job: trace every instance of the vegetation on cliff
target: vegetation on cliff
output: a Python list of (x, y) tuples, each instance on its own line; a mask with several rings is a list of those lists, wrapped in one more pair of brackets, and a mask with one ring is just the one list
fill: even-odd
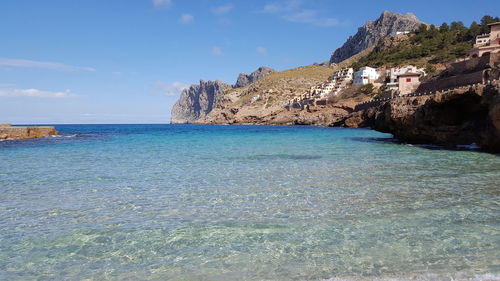
[(366, 49), (376, 45), (378, 41), (394, 33), (404, 31), (412, 31), (418, 28), (421, 23), (416, 16), (410, 13), (405, 15), (384, 11), (378, 19), (374, 21), (369, 21), (364, 25), (359, 28), (357, 33), (349, 37), (345, 43), (339, 48), (335, 50), (330, 59), (330, 63), (339, 63), (361, 52)]
[(484, 16), (481, 20), (479, 24), (474, 21), (467, 29), (462, 22), (443, 23), (440, 27), (422, 24), (417, 30), (410, 34), (408, 40), (402, 40), (394, 44), (388, 44), (382, 39), (378, 44), (369, 54), (361, 58), (356, 62), (352, 63), (351, 66), (356, 69), (367, 64), (373, 67), (379, 67), (385, 65), (394, 65), (413, 64), (421, 66), (427, 65), (429, 71), (433, 71), (433, 66), (428, 64), (437, 64), (449, 62), (461, 57), (465, 57), (473, 45), (477, 35), (488, 32), (488, 24), (493, 22), (500, 21), (499, 17)]

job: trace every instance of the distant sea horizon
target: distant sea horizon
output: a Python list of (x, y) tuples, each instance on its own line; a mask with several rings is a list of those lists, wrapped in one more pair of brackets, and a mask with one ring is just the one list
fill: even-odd
[(500, 280), (500, 155), (468, 150), (449, 150), (434, 146), (417, 146), (400, 143), (389, 135), (371, 130), (304, 126), (175, 125), (166, 124), (15, 124), (20, 125), (53, 125), (62, 135), (39, 139), (1, 141), (0, 149), (0, 279), (7, 280), (448, 280)]

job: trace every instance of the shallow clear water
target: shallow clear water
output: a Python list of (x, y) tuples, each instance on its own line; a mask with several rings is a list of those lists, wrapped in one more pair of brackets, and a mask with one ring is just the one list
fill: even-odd
[(388, 135), (367, 130), (295, 127), (129, 125), (68, 126), (56, 126), (64, 136), (34, 140), (0, 142), (0, 280), (326, 280), (356, 280), (389, 279), (446, 280), (454, 279), (500, 280), (500, 156), (485, 153), (429, 149), (394, 143)]

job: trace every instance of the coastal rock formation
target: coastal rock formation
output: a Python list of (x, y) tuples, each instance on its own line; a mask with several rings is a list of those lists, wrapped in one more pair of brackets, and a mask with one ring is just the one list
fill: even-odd
[(271, 73), (275, 72), (275, 70), (271, 68), (263, 66), (261, 67), (260, 67), (255, 71), (250, 74), (250, 75), (242, 73), (238, 76), (236, 84), (234, 86), (235, 88), (239, 88), (244, 87), (261, 79), (267, 75)]
[(219, 96), (216, 107), (206, 116), (197, 121), (197, 123), (206, 124), (307, 124), (326, 125), (340, 116), (348, 114), (352, 109), (345, 109), (341, 107), (319, 106), (311, 106), (307, 109), (297, 109), (287, 110), (285, 107), (291, 99), (308, 90), (313, 86), (326, 80), (334, 72), (331, 68), (323, 66), (306, 66), (279, 72), (275, 72), (268, 75), (256, 82), (241, 88), (236, 88), (226, 91)]
[(171, 115), (171, 123), (173, 124), (192, 123), (205, 116), (212, 110), (215, 104), (218, 94), (223, 91), (232, 88), (232, 86), (218, 80), (216, 81), (205, 81), (201, 80), (199, 85), (191, 85), (188, 89), (184, 89), (179, 99), (173, 107)]
[(364, 26), (360, 27), (354, 36), (350, 36), (343, 46), (334, 51), (330, 59), (330, 63), (339, 63), (368, 48), (376, 45), (380, 40), (397, 32), (412, 31), (416, 30), (422, 23), (416, 16), (410, 13), (405, 15), (384, 11), (378, 20), (367, 22)]
[(477, 144), (484, 150), (495, 152), (500, 152), (500, 93), (497, 86), (485, 85), (479, 85), (472, 87), (440, 92), (434, 95), (399, 98), (384, 102), (378, 106), (355, 112), (332, 125), (352, 127), (370, 127), (379, 131), (393, 134), (395, 138), (405, 142), (419, 144), (435, 144), (449, 146)]
[(187, 89), (184, 90), (175, 105), (173, 106), (171, 114), (171, 124), (177, 124), (194, 123), (203, 118), (213, 110), (220, 94), (227, 90), (234, 88), (240, 88), (255, 82), (276, 71), (268, 67), (263, 66), (249, 75), (245, 74), (240, 74), (235, 85), (233, 86), (218, 80), (216, 81), (205, 81), (201, 80), (199, 85), (192, 85)]
[(40, 138), (52, 135), (59, 135), (59, 133), (54, 127), (50, 126), (12, 126), (8, 124), (0, 124), (0, 140), (21, 139), (25, 139)]

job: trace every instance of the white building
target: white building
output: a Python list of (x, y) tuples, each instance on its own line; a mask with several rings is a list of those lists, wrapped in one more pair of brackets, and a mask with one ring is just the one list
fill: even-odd
[(353, 79), (353, 72), (354, 74), (353, 68), (346, 68), (335, 72), (334, 73), (332, 77), (334, 79), (342, 79), (350, 81)]
[(323, 98), (325, 97), (332, 92), (335, 86), (336, 82), (336, 80), (333, 80), (328, 82), (323, 85), (322, 86), (320, 91), (319, 92), (320, 97)]
[(361, 68), (360, 69), (359, 71), (354, 73), (354, 84), (361, 85), (365, 85), (373, 82), (379, 78), (380, 76), (376, 69), (366, 66)]
[(404, 34), (408, 34), (411, 32), (409, 31), (395, 31), (397, 32), (393, 32), (389, 35), (394, 36)]
[(475, 48), (486, 46), (490, 43), (490, 34), (481, 34), (483, 35), (479, 35), (476, 37), (476, 41), (474, 45)]

